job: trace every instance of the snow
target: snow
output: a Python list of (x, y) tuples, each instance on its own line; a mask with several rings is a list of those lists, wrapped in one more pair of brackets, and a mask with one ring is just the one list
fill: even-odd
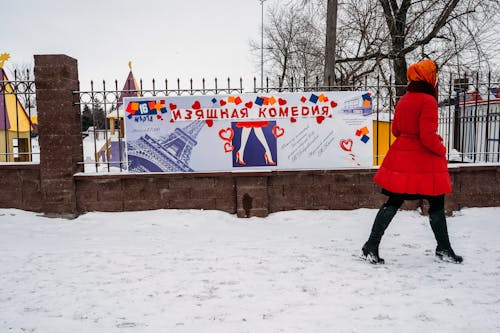
[(166, 210), (118, 213), (87, 213), (73, 220), (51, 219), (31, 212), (0, 208), (0, 332), (11, 332), (250, 332), (500, 332), (500, 225), (498, 221), (500, 208), (466, 208), (447, 219), (450, 235), (456, 252), (464, 257), (464, 265), (436, 262), (433, 255), (434, 240), (426, 217), (415, 211), (400, 211), (386, 232), (380, 250), (386, 265), (371, 265), (357, 257), (361, 246), (368, 236), (376, 210), (362, 209), (351, 211), (294, 211), (274, 213), (265, 218), (238, 219), (233, 215), (218, 211), (186, 210)]

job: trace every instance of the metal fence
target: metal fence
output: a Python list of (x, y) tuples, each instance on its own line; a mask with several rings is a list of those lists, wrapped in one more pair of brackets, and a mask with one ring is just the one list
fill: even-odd
[(439, 132), (443, 137), (447, 148), (450, 162), (479, 163), (500, 162), (500, 82), (491, 80), (490, 73), (486, 81), (481, 81), (478, 75), (469, 78), (465, 75), (457, 80), (450, 76), (447, 94), (439, 109)]
[(35, 89), (35, 82), (30, 77), (30, 71), (19, 73), (15, 70), (13, 80), (9, 80), (2, 67), (0, 70), (0, 162), (39, 162), (39, 152), (37, 135)]
[[(116, 139), (119, 143), (118, 147), (123, 147), (123, 123), (120, 119), (118, 108), (124, 96), (166, 96), (229, 94), (251, 92), (255, 93), (347, 90), (368, 91), (373, 94), (373, 120), (375, 136), (374, 147), (374, 165), (379, 165), (394, 138), (391, 134), (391, 125), (395, 105), (398, 99), (396, 86), (382, 84), (380, 77), (373, 79), (367, 79), (361, 84), (322, 86), (317, 77), (314, 83), (309, 85), (304, 78), (297, 86), (291, 79), (291, 86), (284, 87), (279, 83), (273, 86), (269, 78), (265, 80), (265, 87), (257, 87), (255, 77), (248, 90), (244, 86), (242, 78), (234, 86), (229, 78), (221, 85), (219, 80), (215, 79), (208, 88), (207, 80), (202, 79), (197, 89), (192, 79), (184, 87), (178, 79), (171, 88), (165, 79), (160, 89), (156, 80), (152, 80), (150, 89), (144, 88), (143, 81), (125, 83), (124, 89), (120, 89), (115, 79), (112, 89), (108, 89), (104, 80), (98, 89), (93, 81), (90, 85), (90, 90), (77, 92), (82, 112), (92, 116), (91, 125), (84, 133), (85, 161), (85, 170), (89, 172), (110, 171), (122, 171), (126, 168), (123, 160), (113, 161), (109, 158), (112, 153), (111, 141)], [(471, 78), (451, 75), (447, 78), (441, 78), (439, 93), (439, 121), (438, 132), (443, 137), (449, 163), (500, 163), (500, 147), (499, 143), (500, 131), (500, 83), (492, 81), (490, 74), (485, 82), (481, 82), (478, 76)]]
[[(90, 89), (75, 92), (82, 114), (84, 137), (84, 163), (86, 172), (115, 171), (125, 171), (125, 162), (120, 158), (118, 162), (110, 160), (112, 140), (119, 141), (118, 147), (123, 147), (123, 122), (118, 110), (123, 98), (129, 96), (163, 96), (202, 95), (254, 93), (345, 90), (368, 91), (373, 94), (373, 116), (375, 137), (374, 146), (374, 165), (380, 164), (390, 143), (394, 140), (390, 133), (391, 124), (394, 108), (398, 99), (396, 86), (383, 84), (381, 77), (367, 79), (362, 83), (355, 83), (347, 85), (325, 86), (317, 78), (311, 83), (304, 79), (284, 87), (276, 80), (277, 84), (272, 84), (273, 80), (266, 78), (264, 87), (258, 87), (256, 78), (247, 83), (242, 78), (235, 82), (228, 79), (201, 80), (196, 83), (191, 79), (184, 84), (178, 79), (173, 84), (167, 80), (160, 82), (153, 80), (147, 86), (143, 81), (135, 82), (128, 82), (120, 89), (116, 80), (109, 86), (104, 80), (99, 84), (91, 82)], [(440, 78), (439, 115), (439, 134), (443, 137), (450, 163), (500, 163), (500, 82), (492, 80), (490, 74), (484, 81), (477, 75), (472, 77), (451, 75), (446, 78)], [(35, 84), (29, 72), (19, 75), (15, 71), (13, 80), (9, 80), (0, 67), (0, 162), (39, 162), (35, 97)], [(120, 150), (119, 156), (124, 156)]]

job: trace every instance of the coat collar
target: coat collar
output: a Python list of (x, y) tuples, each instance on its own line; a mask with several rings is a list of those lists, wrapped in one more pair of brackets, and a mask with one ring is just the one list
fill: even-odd
[(428, 94), (432, 96), (437, 100), (437, 89), (427, 82), (425, 81), (410, 81), (409, 85), (407, 87), (407, 91), (410, 92), (419, 92)]

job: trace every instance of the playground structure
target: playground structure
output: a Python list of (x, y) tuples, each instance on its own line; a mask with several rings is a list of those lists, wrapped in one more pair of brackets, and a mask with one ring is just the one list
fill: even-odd
[(26, 88), (30, 85), (21, 81), (10, 81), (3, 67), (4, 63), (9, 59), (9, 55), (6, 53), (0, 55), (0, 162), (32, 162), (32, 135), (35, 129), (33, 124), (25, 108), (19, 99), (14, 85), (24, 84)]
[(373, 121), (373, 166), (381, 165), (381, 164), (390, 146), (394, 141), (396, 139), (391, 132), (391, 123), (392, 119), (389, 119), (390, 115), (383, 114), (385, 115), (379, 115), (378, 121), (375, 114)]
[(109, 129), (111, 135), (115, 135), (116, 130), (118, 129), (120, 138), (124, 138), (124, 119), (123, 119), (125, 111), (124, 112), (123, 99), (126, 97), (140, 97), (140, 89), (132, 71), (132, 65), (130, 60), (128, 64), (129, 68), (129, 73), (122, 89), (116, 103), (116, 108), (106, 113), (106, 117), (109, 121)]
[(121, 170), (126, 167), (124, 163), (125, 152), (124, 133), (124, 110), (123, 99), (126, 97), (136, 97), (140, 96), (140, 89), (132, 71), (131, 61), (129, 63), (129, 73), (126, 79), (123, 87), (116, 98), (116, 101), (112, 105), (110, 110), (105, 110), (106, 118), (106, 125), (104, 129), (89, 128), (88, 135), (83, 141), (85, 161), (85, 171), (110, 171), (112, 167)]

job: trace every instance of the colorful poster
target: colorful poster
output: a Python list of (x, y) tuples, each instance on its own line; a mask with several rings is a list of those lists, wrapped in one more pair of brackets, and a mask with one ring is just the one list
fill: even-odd
[(360, 168), (371, 167), (373, 162), (372, 135), (372, 98), (369, 92), (341, 92), (252, 93), (231, 95), (152, 97), (130, 98), (124, 99), (125, 111), (126, 157), (129, 172), (206, 172), (280, 170)]

